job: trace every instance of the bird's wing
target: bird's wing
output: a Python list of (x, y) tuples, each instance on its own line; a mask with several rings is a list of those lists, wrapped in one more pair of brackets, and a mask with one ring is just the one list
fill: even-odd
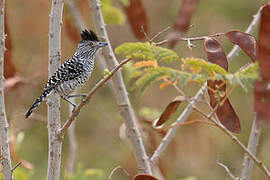
[(83, 64), (79, 62), (75, 61), (77, 60), (73, 58), (68, 59), (70, 60), (65, 61), (62, 65), (58, 67), (56, 71), (49, 79), (45, 87), (45, 90), (54, 88), (65, 81), (68, 81), (76, 78), (81, 75), (81, 74), (83, 70)]

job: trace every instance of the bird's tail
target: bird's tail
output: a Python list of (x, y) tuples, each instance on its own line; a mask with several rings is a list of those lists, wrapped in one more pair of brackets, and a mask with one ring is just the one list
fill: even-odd
[(47, 97), (51, 94), (52, 90), (53, 89), (48, 89), (44, 91), (39, 98), (36, 99), (34, 103), (25, 115), (25, 118), (28, 118), (32, 113), (46, 98)]

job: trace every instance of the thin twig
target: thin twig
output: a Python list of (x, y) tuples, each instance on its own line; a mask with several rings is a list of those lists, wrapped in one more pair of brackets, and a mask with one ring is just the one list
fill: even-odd
[[(114, 92), (114, 95), (117, 100), (118, 106), (123, 117), (124, 118), (128, 133), (132, 145), (132, 149), (136, 159), (139, 170), (139, 172), (149, 174), (151, 175), (152, 173), (150, 162), (144, 146), (142, 137), (137, 124), (137, 118), (130, 102), (126, 88), (123, 79), (121, 72), (119, 70), (112, 79), (113, 88)], [(103, 48), (103, 55), (110, 70), (119, 64), (116, 58), (109, 39), (104, 21), (101, 6), (100, 0), (89, 0), (89, 5), (91, 9), (92, 18), (95, 27), (98, 34), (105, 37), (108, 44), (107, 48)]]
[(151, 38), (149, 42), (151, 43), (162, 34), (166, 32), (170, 29), (172, 28), (169, 26), (159, 32)]
[(131, 178), (131, 177), (127, 170), (126, 169), (121, 167), (122, 166), (118, 166), (114, 168), (111, 172), (108, 178), (108, 180), (112, 180), (112, 176), (116, 173), (117, 170), (121, 170), (127, 175), (130, 180)]
[(220, 162), (218, 160), (216, 161), (217, 165), (221, 166), (223, 169), (224, 167), (224, 169), (231, 178), (231, 179), (236, 180), (240, 180), (240, 178), (239, 177), (235, 177), (231, 172), (229, 168), (224, 164)]
[[(160, 156), (166, 149), (169, 143), (170, 143), (172, 139), (175, 135), (178, 129), (178, 127), (173, 127), (175, 128), (170, 129), (167, 133), (163, 138), (160, 144), (154, 152), (154, 153), (151, 158), (151, 164), (154, 165)], [(192, 106), (198, 102), (202, 97), (204, 93), (206, 90), (207, 84), (205, 83), (202, 88), (198, 91), (193, 100), (191, 103), (190, 102), (176, 121), (175, 123), (178, 124), (186, 121), (188, 117), (191, 113), (193, 109)], [(257, 25), (258, 18), (254, 18), (252, 22), (250, 24), (246, 32), (249, 31), (251, 32), (255, 27), (256, 23)], [(201, 40), (205, 39), (205, 35), (204, 37), (194, 38), (191, 40)], [(230, 60), (232, 60), (233, 54), (231, 53), (229, 53), (229, 55), (226, 57)], [(159, 45), (160, 45), (167, 42), (167, 40), (164, 40), (164, 42), (160, 42)], [(184, 40), (188, 40), (189, 38), (187, 39), (182, 39)]]
[(234, 135), (225, 127), (218, 121), (213, 118), (214, 117), (208, 118), (209, 116), (199, 109), (197, 107), (193, 106), (194, 110), (195, 110), (201, 114), (206, 118), (210, 120), (212, 122), (221, 130), (233, 140), (233, 142), (234, 142), (239, 145), (242, 150), (255, 162), (260, 169), (264, 172), (267, 177), (267, 179), (270, 179), (270, 173), (268, 169), (266, 167), (264, 163), (260, 160), (251, 152), (250, 151), (238, 138)]
[(87, 96), (76, 108), (69, 119), (67, 120), (59, 132), (59, 136), (61, 137), (65, 134), (67, 130), (75, 119), (79, 114), (80, 110), (86, 105), (91, 98), (97, 91), (100, 88), (110, 79), (111, 79), (116, 72), (125, 64), (131, 60), (132, 59), (125, 59), (116, 67), (111, 71), (109, 75), (108, 75), (102, 79), (88, 92)]
[[(223, 35), (226, 33), (217, 33), (213, 34), (207, 36), (193, 37), (184, 38), (180, 37), (175, 40), (181, 41), (185, 41), (189, 42), (193, 41), (204, 40), (208, 37), (218, 37)], [(165, 39), (165, 40), (155, 43), (157, 46), (163, 45), (164, 44), (168, 42), (168, 39)]]
[(11, 169), (12, 173), (13, 173), (17, 167), (19, 167), (22, 163), (23, 162), (19, 162)]
[(0, 153), (1, 157), (1, 161), (3, 177), (4, 180), (13, 180), (10, 152), (8, 140), (8, 122), (6, 116), (5, 104), (4, 97), (4, 54), (6, 49), (5, 46), (5, 35), (4, 26), (5, 6), (5, 0), (0, 0), (0, 51), (0, 145), (1, 149)]

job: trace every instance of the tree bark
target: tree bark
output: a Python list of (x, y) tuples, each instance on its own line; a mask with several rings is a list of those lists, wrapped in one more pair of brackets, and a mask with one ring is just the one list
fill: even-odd
[(11, 162), (9, 146), (8, 137), (8, 123), (7, 121), (5, 109), (4, 92), (3, 87), (4, 89), (4, 78), (3, 74), (4, 68), (4, 63), (5, 43), (4, 20), (5, 0), (0, 0), (0, 137), (1, 155), (0, 153), (2, 167), (3, 177), (4, 180), (13, 180), (12, 171), (12, 166)]
[[(58, 132), (61, 127), (60, 114), (60, 100), (59, 95), (53, 93), (48, 99), (47, 103), (48, 107), (48, 126), (47, 124), (48, 132), (49, 144), (48, 163), (47, 176), (47, 180), (58, 180), (60, 177), (61, 155), (62, 143), (62, 139), (59, 139)], [(49, 77), (53, 75), (53, 74), (61, 63), (61, 35), (62, 17), (64, 1), (62, 0), (52, 0), (52, 3), (49, 24), (49, 70)]]

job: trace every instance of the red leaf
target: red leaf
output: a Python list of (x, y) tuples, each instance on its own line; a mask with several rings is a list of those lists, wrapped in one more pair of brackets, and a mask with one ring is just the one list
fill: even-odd
[(7, 50), (5, 51), (4, 58), (4, 77), (7, 78), (14, 77), (17, 72), (17, 71), (12, 61), (11, 55), (12, 57), (12, 51), (11, 36), (9, 32), (9, 30), (7, 22), (7, 15), (5, 12), (5, 19), (4, 23), (5, 33), (7, 35), (5, 41), (5, 46)]
[(255, 100), (254, 107), (256, 113), (257, 111), (258, 120), (262, 122), (270, 122), (270, 43), (269, 45), (270, 39), (270, 5), (266, 5), (262, 10), (259, 34), (258, 43), (259, 49), (258, 58), (259, 66), (260, 70), (261, 80), (259, 80), (255, 83), (254, 96)]
[(183, 96), (180, 96), (176, 97), (173, 101), (169, 103), (163, 112), (158, 120), (155, 125), (158, 126), (162, 125), (163, 124), (174, 114), (181, 103), (181, 102), (185, 101), (185, 98)]
[(144, 30), (147, 35), (149, 32), (149, 25), (145, 10), (144, 9), (141, 0), (130, 0), (130, 4), (129, 6), (125, 8), (125, 11), (132, 29), (133, 33), (135, 36), (137, 38), (141, 40), (145, 39), (145, 36), (142, 30), (142, 26)]
[[(227, 98), (222, 105), (218, 107), (216, 111), (217, 117), (218, 117), (220, 122), (229, 130), (236, 133), (240, 133), (241, 129), (241, 127), (239, 119), (232, 106), (229, 100)], [(208, 37), (210, 38), (206, 38), (205, 42), (204, 44), (207, 55), (209, 61), (220, 66), (226, 70), (227, 72), (228, 68), (228, 61), (224, 51), (222, 47), (216, 39)], [(224, 94), (225, 95), (226, 93), (226, 85), (223, 81), (217, 80), (213, 80), (215, 81), (209, 80), (211, 81), (207, 81), (208, 88), (208, 92), (210, 99), (210, 104), (212, 108), (216, 107), (217, 103), (223, 102), (225, 96), (221, 97), (220, 99), (217, 99), (216, 93)]]
[(159, 180), (155, 177), (150, 175), (144, 174), (139, 174), (135, 176), (131, 179), (134, 180)]
[(238, 31), (231, 31), (229, 32), (228, 32), (224, 35), (233, 43), (239, 45), (240, 48), (251, 58), (254, 63), (257, 58), (257, 48), (258, 50), (256, 39), (251, 35), (250, 34)]
[(175, 29), (176, 29), (182, 32), (186, 32), (189, 29), (192, 16), (195, 8), (199, 1), (200, 0), (183, 0), (180, 7), (177, 15), (175, 21), (174, 25)]

